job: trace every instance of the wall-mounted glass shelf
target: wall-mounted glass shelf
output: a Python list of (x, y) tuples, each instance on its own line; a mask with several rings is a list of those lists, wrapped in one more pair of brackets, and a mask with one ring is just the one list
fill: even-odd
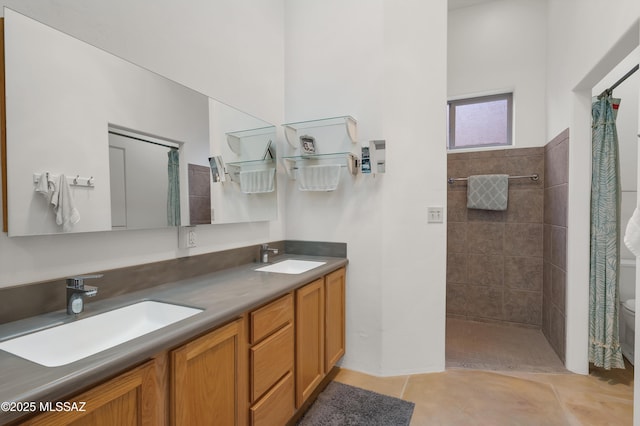
[(335, 164), (348, 168), (351, 174), (357, 174), (359, 167), (359, 161), (357, 156), (350, 152), (339, 152), (337, 153), (314, 154), (295, 156), (287, 156), (282, 158), (288, 176), (292, 179), (296, 179), (295, 170), (309, 166)]
[(231, 166), (232, 167), (240, 168), (245, 169), (250, 169), (263, 168), (263, 166), (275, 166), (274, 159), (264, 159), (262, 160), (251, 160), (245, 161), (231, 162), (227, 163), (227, 167)]
[(264, 135), (275, 137), (275, 126), (268, 126), (266, 127), (256, 128), (237, 131), (231, 132), (226, 133), (227, 142), (230, 148), (234, 153), (239, 154), (241, 153), (241, 139), (246, 138)]
[(287, 141), (292, 148), (298, 148), (298, 131), (300, 130), (318, 127), (344, 125), (348, 135), (352, 143), (356, 143), (357, 139), (357, 123), (356, 119), (350, 116), (341, 116), (336, 117), (313, 120), (290, 123), (283, 124)]

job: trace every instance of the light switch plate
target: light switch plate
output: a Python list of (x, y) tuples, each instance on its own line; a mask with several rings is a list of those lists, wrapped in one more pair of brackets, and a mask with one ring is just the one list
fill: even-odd
[(443, 223), (444, 219), (443, 217), (444, 213), (444, 208), (441, 206), (431, 206), (429, 207), (428, 208), (428, 215), (427, 222), (430, 223)]

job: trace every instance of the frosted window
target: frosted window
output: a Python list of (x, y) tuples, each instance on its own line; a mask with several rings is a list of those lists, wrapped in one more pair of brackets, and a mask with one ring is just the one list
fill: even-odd
[(448, 145), (449, 149), (495, 146), (506, 146), (511, 145), (511, 124), (512, 94), (507, 94), (465, 99), (458, 100), (449, 102), (449, 138)]

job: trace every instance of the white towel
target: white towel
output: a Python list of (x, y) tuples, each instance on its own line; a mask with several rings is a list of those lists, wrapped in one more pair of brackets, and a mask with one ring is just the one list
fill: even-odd
[(624, 237), (624, 241), (626, 245), (629, 249), (636, 257), (640, 256), (640, 212), (637, 207), (634, 212), (627, 225)]
[(63, 226), (63, 231), (66, 232), (70, 231), (74, 225), (80, 220), (80, 216), (73, 199), (72, 193), (65, 175), (59, 175), (58, 183), (52, 195), (51, 202), (54, 208), (56, 215), (56, 223)]
[(36, 186), (35, 191), (40, 194), (50, 203), (52, 195), (55, 191), (56, 185), (51, 174), (48, 172), (43, 172), (40, 177), (38, 181)]

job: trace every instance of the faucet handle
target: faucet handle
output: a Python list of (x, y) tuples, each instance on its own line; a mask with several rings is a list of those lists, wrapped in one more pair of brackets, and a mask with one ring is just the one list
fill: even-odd
[(87, 279), (95, 279), (103, 277), (103, 274), (89, 274), (87, 275), (82, 275), (78, 276), (70, 277), (66, 279), (67, 285), (69, 287), (76, 288), (80, 288), (84, 286), (84, 280)]

